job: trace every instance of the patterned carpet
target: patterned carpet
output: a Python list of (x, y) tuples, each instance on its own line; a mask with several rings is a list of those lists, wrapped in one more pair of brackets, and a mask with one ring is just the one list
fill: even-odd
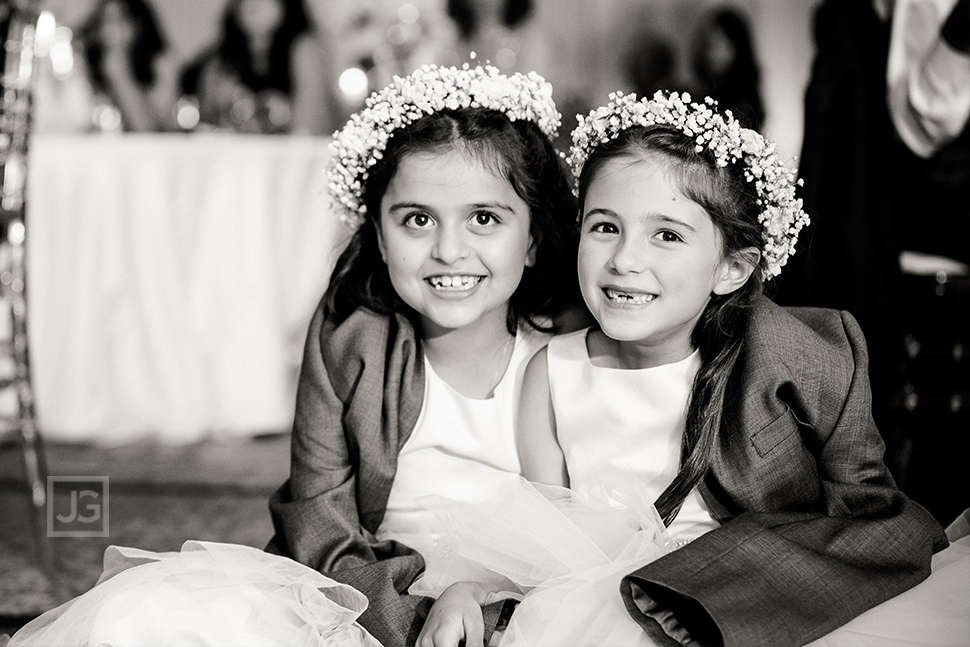
[[(99, 577), (104, 549), (112, 544), (133, 546), (156, 551), (178, 550), (186, 539), (232, 542), (262, 548), (273, 532), (267, 506), (269, 494), (288, 476), (289, 439), (285, 434), (249, 440), (215, 441), (184, 447), (170, 447), (147, 443), (110, 448), (87, 445), (47, 445), (48, 468), (51, 476), (108, 476), (107, 536), (63, 536), (47, 537), (54, 561), (53, 569), (44, 569), (31, 523), (31, 507), (15, 447), (7, 447), (0, 451), (0, 634), (92, 587)], [(71, 503), (70, 489), (56, 490), (52, 509), (67, 516)], [(90, 509), (81, 504), (76, 510)]]

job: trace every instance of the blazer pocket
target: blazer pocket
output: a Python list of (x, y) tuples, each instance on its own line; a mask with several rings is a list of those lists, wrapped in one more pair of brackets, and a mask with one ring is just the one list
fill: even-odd
[(756, 433), (751, 436), (751, 441), (759, 456), (765, 457), (787, 441), (791, 439), (798, 439), (799, 424), (790, 408), (786, 408), (785, 412)]

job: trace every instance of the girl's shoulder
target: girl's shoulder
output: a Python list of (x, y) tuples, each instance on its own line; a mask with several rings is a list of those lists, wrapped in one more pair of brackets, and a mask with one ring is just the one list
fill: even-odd
[(548, 344), (547, 351), (550, 361), (569, 362), (589, 362), (589, 356), (586, 340), (590, 327), (580, 329), (554, 335)]
[(324, 302), (320, 302), (311, 323), (311, 334), (316, 334), (325, 357), (336, 363), (349, 362), (353, 357), (370, 358), (379, 361), (390, 353), (401, 352), (412, 357), (412, 362), (420, 353), (420, 346), (417, 334), (409, 319), (401, 313), (383, 314), (362, 306), (358, 307), (345, 318), (340, 320), (335, 319), (325, 311)]
[(760, 337), (773, 340), (777, 345), (779, 335), (788, 340), (792, 346), (812, 340), (827, 346), (842, 347), (845, 340), (862, 334), (853, 316), (848, 311), (817, 307), (800, 307), (780, 306), (766, 297), (760, 297), (753, 306), (749, 329), (749, 337)]
[(849, 312), (826, 308), (802, 307), (783, 307), (762, 296), (753, 306), (746, 341), (748, 366), (770, 367), (793, 374), (823, 371), (828, 374), (852, 375), (855, 364), (867, 356), (865, 340), (857, 322)]

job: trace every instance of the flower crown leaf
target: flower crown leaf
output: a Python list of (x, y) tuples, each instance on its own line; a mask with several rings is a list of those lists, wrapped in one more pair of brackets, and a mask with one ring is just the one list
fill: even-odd
[(716, 101), (708, 97), (701, 103), (691, 103), (691, 95), (659, 91), (651, 98), (638, 99), (635, 94), (611, 93), (607, 104), (591, 111), (588, 116), (578, 115), (578, 125), (572, 132), (572, 144), (567, 160), (577, 182), (574, 190), (578, 193), (578, 180), (583, 167), (595, 148), (617, 138), (621, 132), (634, 127), (658, 125), (671, 127), (694, 139), (696, 152), (708, 151), (720, 167), (740, 162), (744, 164), (744, 178), (754, 184), (760, 209), (759, 220), (763, 228), (763, 253), (766, 263), (764, 274), (766, 278), (776, 277), (795, 251), (795, 244), (801, 229), (809, 223), (809, 218), (802, 208), (802, 200), (796, 197), (796, 185), (803, 183), (796, 179), (796, 172), (782, 164), (776, 152), (776, 145), (767, 141), (761, 134), (741, 126), (730, 111), (718, 112)]
[(561, 117), (552, 99), (552, 86), (535, 72), (514, 74), (507, 76), (491, 65), (470, 66), (466, 63), (461, 68), (432, 65), (422, 66), (406, 77), (395, 76), (388, 86), (368, 97), (362, 110), (354, 114), (343, 128), (335, 133), (330, 144), (330, 158), (326, 169), (332, 206), (339, 212), (341, 220), (352, 229), (359, 227), (367, 213), (362, 193), (370, 170), (381, 158), (394, 132), (409, 125), (424, 116), (444, 110), (456, 110), (464, 108), (483, 108), (502, 112), (511, 120), (528, 120), (534, 122), (546, 136), (554, 140), (561, 124)]

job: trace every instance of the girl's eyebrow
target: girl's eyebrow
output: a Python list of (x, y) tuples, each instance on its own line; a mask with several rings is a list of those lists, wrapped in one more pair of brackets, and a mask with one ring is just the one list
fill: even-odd
[(660, 214), (650, 217), (663, 223), (674, 224), (686, 228), (692, 233), (696, 233), (697, 229), (685, 221)]
[[(482, 202), (465, 205), (465, 208), (469, 210), (488, 209), (505, 211), (510, 213), (514, 213), (514, 208), (510, 205), (496, 200), (491, 202)], [(409, 209), (413, 209), (432, 210), (432, 208), (425, 204), (403, 201), (394, 203), (389, 206), (389, 211), (393, 212), (398, 210)]]
[[(662, 224), (669, 224), (683, 227), (694, 233), (698, 232), (696, 228), (685, 221), (662, 214), (649, 214), (643, 220), (652, 220), (657, 221)], [(583, 222), (595, 215), (604, 215), (619, 218), (616, 212), (607, 208), (594, 208), (583, 215)]]
[(584, 214), (582, 219), (584, 223), (591, 216), (598, 215), (603, 215), (615, 217), (618, 217), (616, 213), (612, 210), (607, 208), (596, 208), (592, 209)]
[(427, 206), (419, 203), (411, 202), (397, 202), (389, 206), (389, 211), (393, 212), (398, 210), (407, 209), (419, 209), (426, 210), (429, 208)]
[(509, 204), (498, 201), (492, 201), (490, 202), (475, 203), (468, 205), (469, 208), (474, 209), (484, 209), (503, 210), (512, 213), (516, 210)]

